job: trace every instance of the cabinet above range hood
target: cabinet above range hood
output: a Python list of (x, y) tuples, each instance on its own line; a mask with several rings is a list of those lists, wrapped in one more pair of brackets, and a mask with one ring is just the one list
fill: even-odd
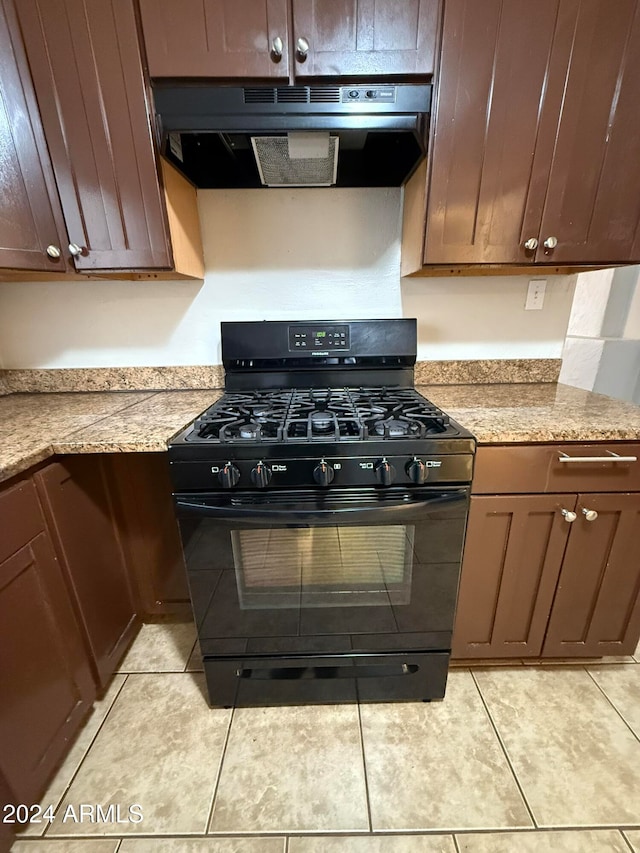
[(191, 83), (155, 83), (154, 97), (163, 154), (199, 188), (249, 188), (265, 186), (293, 187), (298, 186), (381, 187), (403, 185), (425, 154), (432, 86), (427, 85), (375, 83), (347, 86), (320, 85), (276, 87), (252, 86), (248, 88)]

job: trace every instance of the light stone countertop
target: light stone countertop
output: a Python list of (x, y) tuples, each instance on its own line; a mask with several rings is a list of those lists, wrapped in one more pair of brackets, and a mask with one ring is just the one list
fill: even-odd
[(547, 383), (541, 384), (464, 385), (438, 386), (417, 385), (417, 390), (475, 435), (479, 444), (500, 444), (509, 443), (640, 440), (640, 406), (563, 384)]
[[(12, 394), (0, 398), (0, 481), (5, 480), (56, 454), (131, 452), (163, 452), (167, 441), (218, 398), (222, 392), (217, 389), (149, 392), (87, 392)], [(640, 407), (565, 385), (547, 384), (417, 385), (417, 389), (473, 433), (481, 444), (569, 441), (640, 440)]]
[(166, 450), (167, 441), (220, 396), (220, 390), (197, 391), (127, 392), (85, 392), (12, 394), (0, 398), (0, 481), (5, 480), (58, 453), (162, 452)]

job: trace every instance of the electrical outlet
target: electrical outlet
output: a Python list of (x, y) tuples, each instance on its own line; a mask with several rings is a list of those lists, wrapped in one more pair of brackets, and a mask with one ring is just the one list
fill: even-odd
[(543, 309), (547, 280), (531, 280), (529, 283), (525, 306), (525, 310), (539, 310)]

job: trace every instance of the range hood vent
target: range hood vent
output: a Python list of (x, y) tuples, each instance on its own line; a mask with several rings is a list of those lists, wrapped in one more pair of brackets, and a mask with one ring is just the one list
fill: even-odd
[(331, 186), (335, 184), (337, 173), (337, 162), (339, 143), (338, 137), (314, 133), (297, 135), (305, 138), (313, 146), (313, 137), (319, 136), (321, 140), (320, 149), (325, 142), (325, 150), (320, 152), (309, 150), (309, 156), (304, 156), (304, 152), (295, 154), (292, 148), (296, 141), (296, 134), (286, 136), (260, 136), (251, 138), (252, 145), (263, 185), (273, 187), (308, 187)]
[(315, 86), (290, 86), (288, 87), (245, 87), (243, 91), (245, 104), (310, 103), (341, 103), (341, 87)]
[[(155, 81), (153, 91), (162, 153), (200, 189), (284, 186), (390, 187), (403, 185), (425, 154), (432, 90), (431, 85), (379, 82), (341, 86), (325, 83), (318, 85), (241, 86), (221, 85), (206, 81)], [(323, 136), (328, 140), (323, 154), (313, 142)], [(303, 144), (303, 134), (311, 135), (307, 143)]]

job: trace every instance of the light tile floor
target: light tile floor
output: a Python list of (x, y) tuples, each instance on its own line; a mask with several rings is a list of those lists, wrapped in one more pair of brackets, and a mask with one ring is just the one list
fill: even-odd
[[(56, 809), (55, 822), (30, 826), (15, 843), (11, 853), (607, 853), (640, 853), (640, 646), (633, 657), (557, 665), (460, 666), (453, 668), (443, 703), (220, 710), (207, 708), (193, 625), (167, 622), (143, 627), (103, 700), (99, 702), (41, 802)], [(120, 824), (113, 808), (106, 821), (96, 814), (95, 806), (120, 806)], [(139, 803), (144, 818), (138, 823), (129, 820), (128, 806)], [(80, 804), (85, 804), (85, 817), (80, 823)]]

